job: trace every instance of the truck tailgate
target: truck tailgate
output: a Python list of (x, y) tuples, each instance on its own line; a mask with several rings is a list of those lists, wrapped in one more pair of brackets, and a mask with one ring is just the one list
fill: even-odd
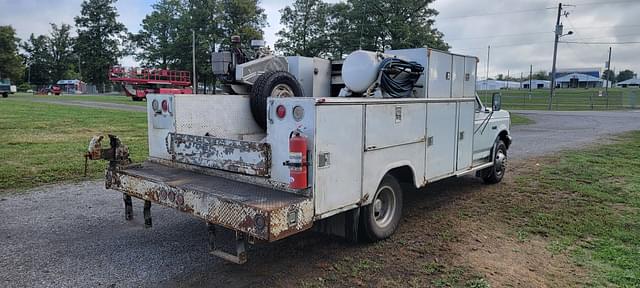
[(171, 207), (203, 219), (208, 222), (238, 231), (247, 233), (254, 237), (269, 241), (274, 241), (307, 229), (312, 226), (314, 212), (312, 198), (216, 176), (207, 175), (180, 168), (172, 167), (154, 162), (148, 161), (141, 164), (107, 171), (107, 188), (117, 190), (137, 198), (157, 203), (167, 207)]

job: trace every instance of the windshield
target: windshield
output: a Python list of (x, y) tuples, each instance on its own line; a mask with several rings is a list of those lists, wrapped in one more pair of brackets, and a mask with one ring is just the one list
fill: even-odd
[(10, 80), (8, 79), (0, 79), (0, 84), (2, 84), (9, 85), (10, 84)]

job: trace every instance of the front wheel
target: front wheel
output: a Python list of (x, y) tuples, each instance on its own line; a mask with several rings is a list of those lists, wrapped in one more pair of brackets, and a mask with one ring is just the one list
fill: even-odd
[(7, 98), (8, 97), (8, 93), (2, 93), (2, 97), (5, 98)]
[(495, 184), (500, 182), (504, 176), (506, 168), (507, 158), (507, 151), (506, 146), (502, 140), (498, 140), (495, 145), (493, 156), (494, 166), (490, 167), (483, 170), (483, 181), (487, 184)]
[(364, 238), (373, 241), (383, 240), (391, 236), (396, 230), (402, 216), (403, 197), (401, 187), (395, 177), (386, 174), (383, 178), (374, 196), (372, 203), (363, 208), (362, 221), (362, 230)]

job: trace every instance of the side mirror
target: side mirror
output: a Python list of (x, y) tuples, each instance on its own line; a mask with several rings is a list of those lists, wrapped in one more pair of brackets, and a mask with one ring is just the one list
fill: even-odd
[(492, 108), (494, 112), (496, 111), (500, 111), (501, 109), (501, 93), (495, 92), (497, 93), (493, 93), (492, 98)]

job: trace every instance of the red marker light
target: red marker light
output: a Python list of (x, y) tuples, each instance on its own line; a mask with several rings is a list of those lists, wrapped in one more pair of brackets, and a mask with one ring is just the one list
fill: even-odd
[(163, 100), (161, 106), (162, 104), (162, 109), (164, 112), (168, 112), (169, 109), (168, 102), (167, 100)]
[(286, 114), (286, 108), (282, 105), (278, 105), (276, 109), (276, 115), (280, 118), (284, 118)]

